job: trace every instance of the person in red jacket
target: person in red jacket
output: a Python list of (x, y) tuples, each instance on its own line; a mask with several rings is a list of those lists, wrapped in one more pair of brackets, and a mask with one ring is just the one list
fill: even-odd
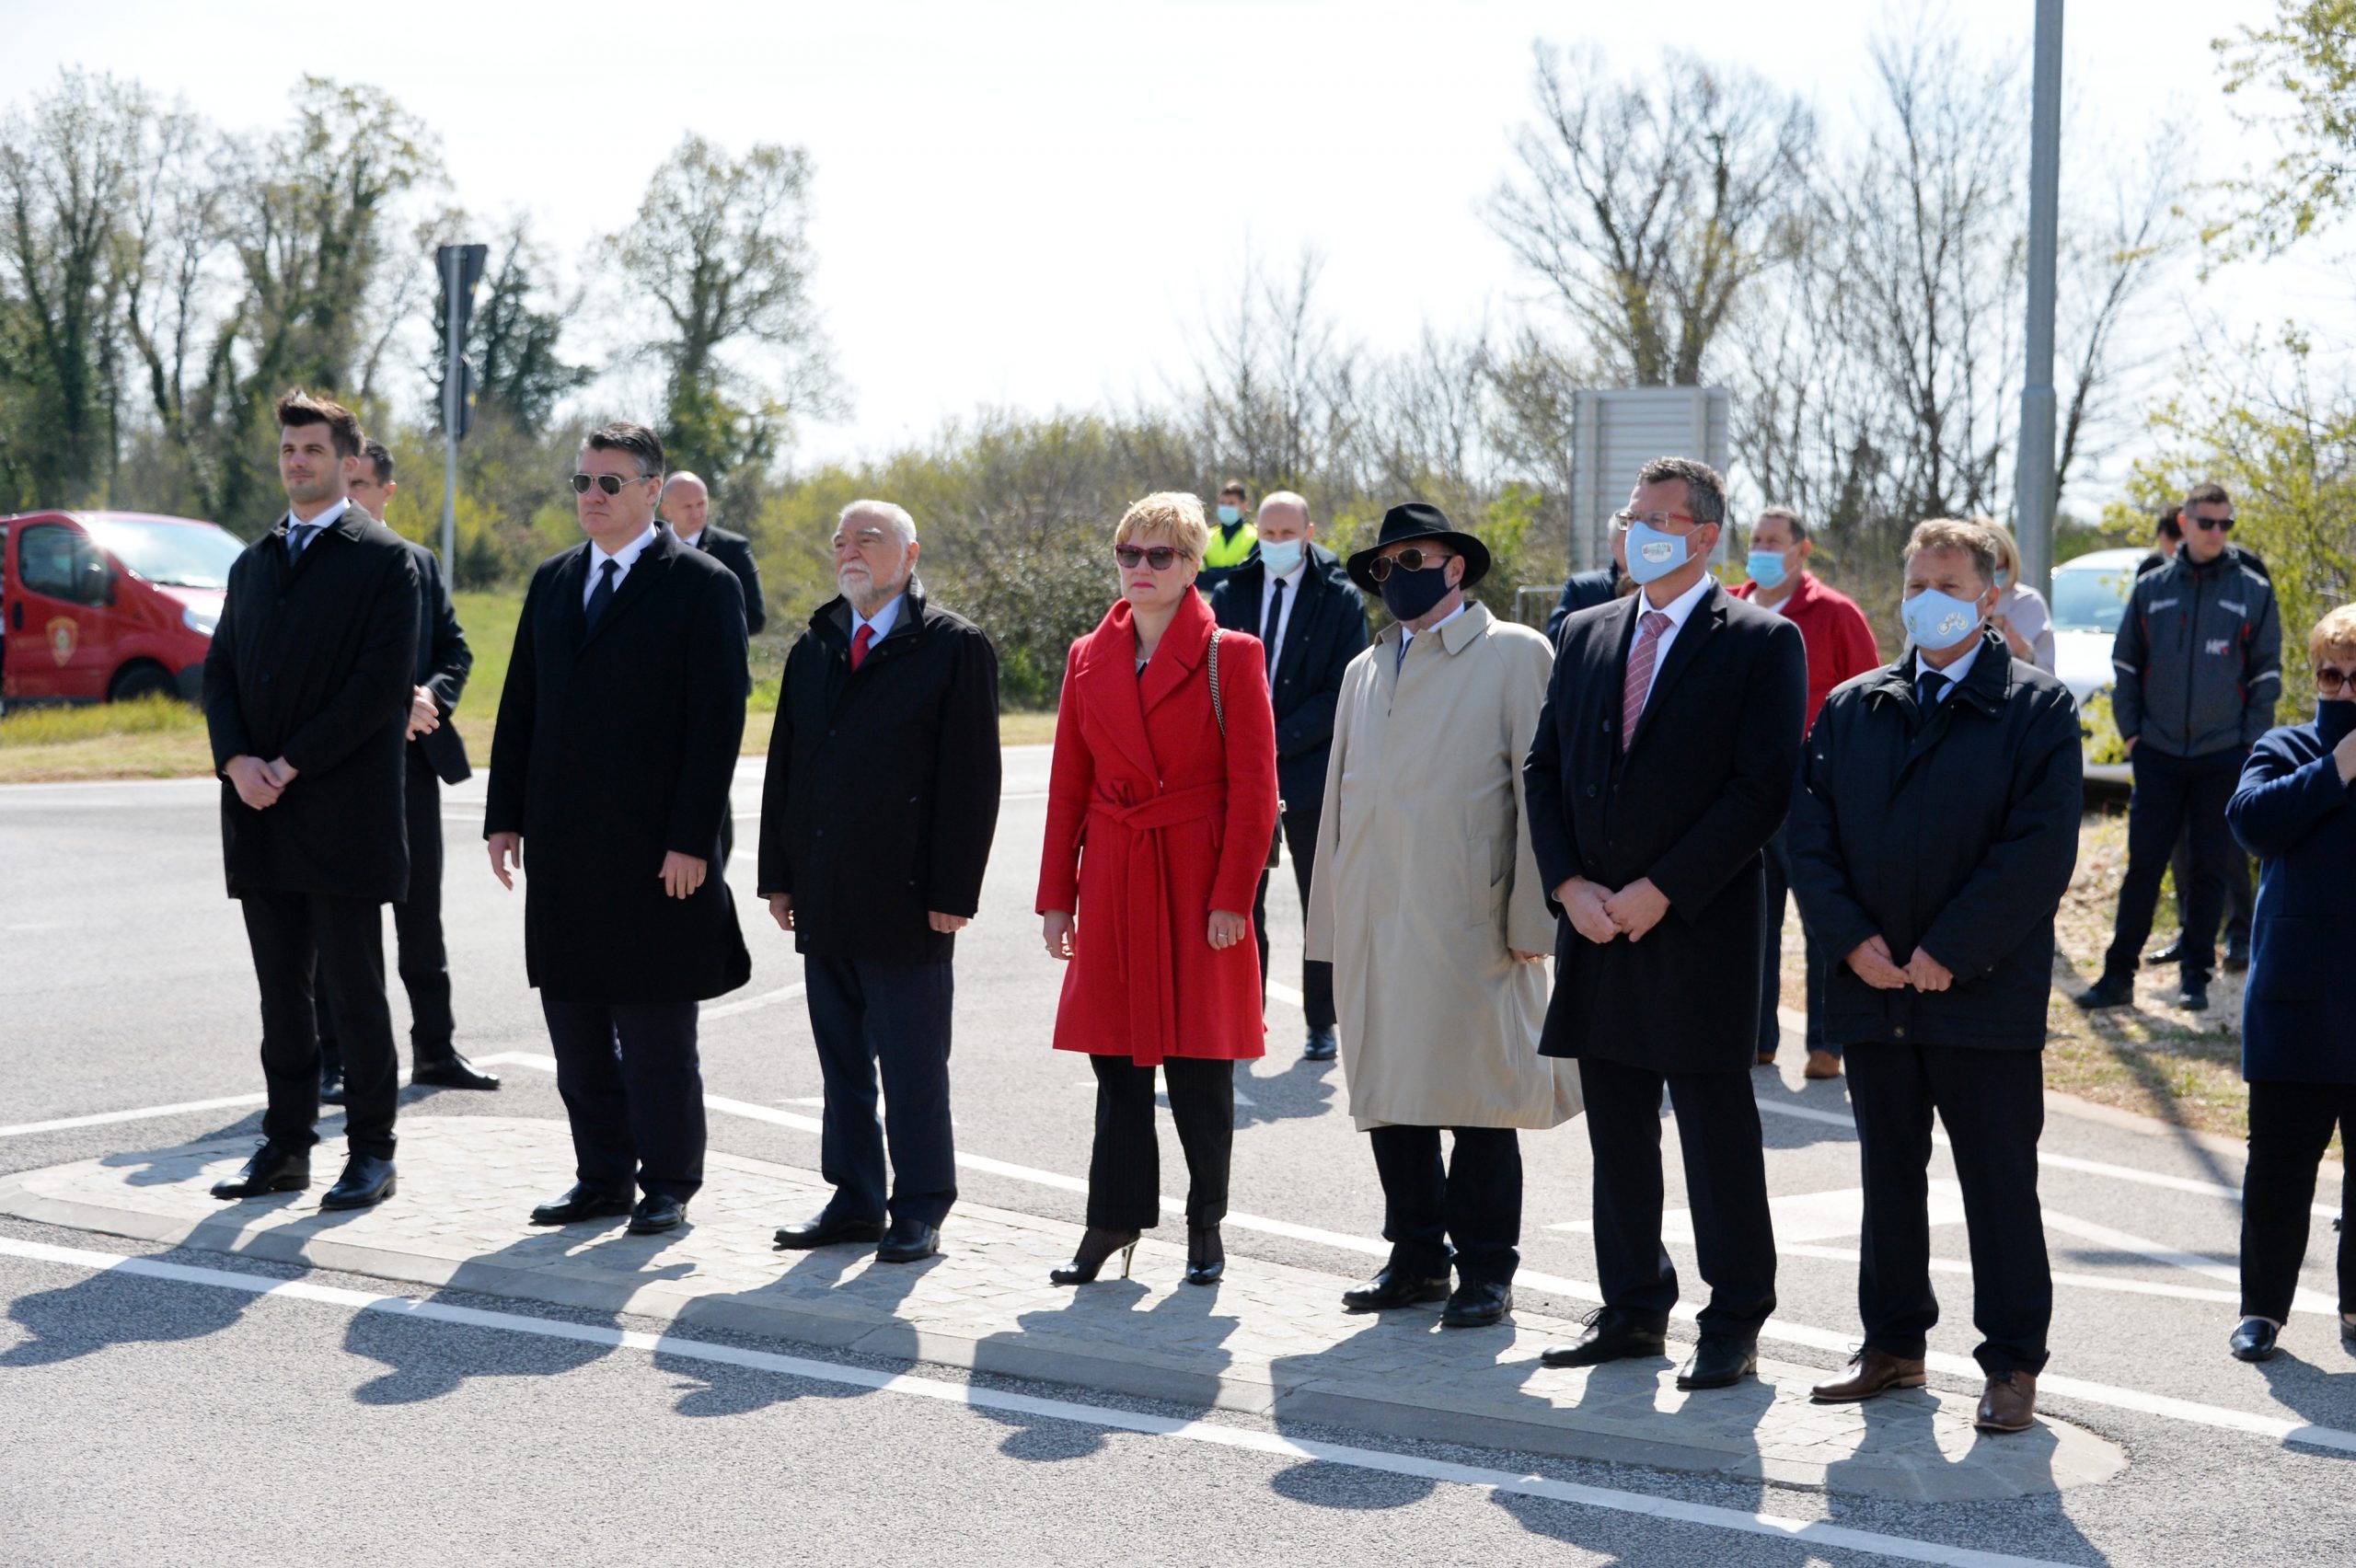
[(1278, 814), (1275, 728), (1260, 640), (1219, 628), (1195, 584), (1208, 531), (1198, 498), (1164, 492), (1141, 499), (1123, 516), (1113, 538), (1122, 594), (1097, 628), (1072, 644), (1059, 701), (1036, 907), (1048, 955), (1067, 963), (1052, 1043), (1089, 1055), (1098, 1089), (1084, 1233), (1071, 1265), (1053, 1272), (1055, 1284), (1088, 1284), (1115, 1251), (1126, 1265), (1139, 1236), (1160, 1218), (1155, 1081), (1160, 1070), (1188, 1169), (1187, 1282), (1208, 1285), (1219, 1277), (1232, 1132), (1234, 1063), (1265, 1054), (1261, 975), (1250, 916)]
[[(1749, 580), (1730, 592), (1788, 618), (1802, 633), (1807, 663), (1806, 724), (1811, 730), (1830, 693), (1840, 684), (1880, 666), (1881, 660), (1872, 628), (1856, 602), (1819, 582), (1805, 566), (1814, 548), (1806, 522), (1792, 507), (1772, 505), (1761, 510), (1752, 526), (1747, 564)], [(1782, 927), (1790, 882), (1784, 836), (1780, 830), (1766, 847), (1765, 982), (1761, 998), (1757, 1059), (1761, 1066), (1773, 1064), (1780, 1043), (1778, 1004)], [(1841, 1051), (1823, 1040), (1819, 1003), (1826, 972), (1825, 957), (1804, 929), (1807, 1056), (1805, 1076), (1827, 1080), (1841, 1076)]]

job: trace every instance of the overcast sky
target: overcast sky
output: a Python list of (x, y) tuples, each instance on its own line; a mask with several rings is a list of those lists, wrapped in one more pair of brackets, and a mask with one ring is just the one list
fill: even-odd
[[(873, 451), (987, 403), (1042, 411), (1158, 390), (1184, 371), (1202, 320), (1238, 280), (1248, 247), (1282, 261), (1308, 244), (1325, 252), (1327, 301), (1352, 331), (1376, 348), (1404, 346), (1426, 322), (1449, 329), (1507, 315), (1532, 292), (1479, 216), (1529, 110), (1531, 41), (1592, 41), (1632, 67), (1673, 43), (1751, 67), (1809, 98), (1836, 133), (1870, 93), (1865, 41), (1887, 14), (1878, 0), (1813, 0), (1806, 8), (1730, 0), (1621, 6), (1482, 0), (1420, 6), (1322, 0), (801, 4), (757, 0), (626, 6), (543, 0), (336, 7), (0, 0), (0, 100), (20, 101), (72, 63), (137, 78), (235, 129), (276, 123), (304, 71), (380, 85), (439, 132), (456, 201), (487, 216), (522, 206), (571, 268), (587, 238), (629, 218), (653, 169), (689, 129), (740, 151), (757, 140), (803, 144), (814, 159), (815, 293), (856, 404), (847, 422), (807, 432), (803, 457)], [(2165, 112), (2186, 160), (2211, 173), (2262, 153), (2226, 116), (2209, 39), (2273, 9), (2265, 0), (2079, 0), (2069, 6), (2066, 84), (2075, 130), (2138, 146)], [(2319, 255), (2157, 301), (2143, 330), (2172, 337), (2190, 305), (2227, 310), (2243, 327), (2286, 315), (2346, 317), (2349, 296)], [(2027, 52), (2032, 0), (1971, 0), (1953, 10), (1974, 42)]]

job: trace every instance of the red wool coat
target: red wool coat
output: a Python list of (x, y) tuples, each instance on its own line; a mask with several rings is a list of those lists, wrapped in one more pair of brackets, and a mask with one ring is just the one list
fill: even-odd
[[(1129, 604), (1118, 601), (1097, 628), (1072, 644), (1064, 680), (1054, 747), (1037, 910), (1076, 914), (1075, 953), (1065, 974), (1053, 1040), (1057, 1049), (1129, 1057), (1143, 1066), (1172, 1057), (1245, 1060), (1265, 1052), (1257, 951), (1247, 925), (1278, 814), (1274, 724), (1259, 640), (1232, 631), (1219, 635), (1219, 672), (1227, 726), (1222, 744), (1206, 669), (1214, 617), (1198, 594), (1189, 594), (1142, 675), (1135, 668), (1137, 643)], [(1213, 909), (1243, 914), (1245, 939), (1221, 951), (1209, 947), (1206, 928)]]

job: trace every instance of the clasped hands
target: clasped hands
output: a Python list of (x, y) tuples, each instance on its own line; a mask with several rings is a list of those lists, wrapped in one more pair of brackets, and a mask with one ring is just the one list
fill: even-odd
[(1615, 893), (1582, 877), (1572, 877), (1556, 888), (1554, 896), (1576, 930), (1588, 940), (1602, 945), (1624, 935), (1633, 942), (1641, 940), (1669, 910), (1669, 899), (1647, 878), (1641, 878)]
[(1860, 978), (1874, 988), (1887, 990), (1911, 987), (1923, 992), (1941, 992), (1952, 986), (1953, 974), (1918, 945), (1903, 967), (1898, 964), (1884, 938), (1877, 934), (1856, 947), (1844, 960)]
[(283, 756), (268, 761), (248, 755), (241, 755), (230, 759), (222, 769), (223, 774), (231, 783), (244, 804), (257, 812), (275, 804), (286, 788), (299, 774)]

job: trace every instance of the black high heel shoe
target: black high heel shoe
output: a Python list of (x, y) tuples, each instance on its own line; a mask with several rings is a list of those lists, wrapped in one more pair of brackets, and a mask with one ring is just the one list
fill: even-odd
[(1184, 1280), (1190, 1285), (1206, 1286), (1216, 1284), (1224, 1274), (1225, 1257), (1218, 1226), (1205, 1227), (1189, 1227), (1187, 1266)]
[(1140, 1232), (1090, 1227), (1083, 1234), (1072, 1263), (1051, 1271), (1051, 1283), (1060, 1286), (1074, 1286), (1095, 1282), (1104, 1262), (1116, 1251), (1121, 1254), (1123, 1280), (1127, 1278)]

